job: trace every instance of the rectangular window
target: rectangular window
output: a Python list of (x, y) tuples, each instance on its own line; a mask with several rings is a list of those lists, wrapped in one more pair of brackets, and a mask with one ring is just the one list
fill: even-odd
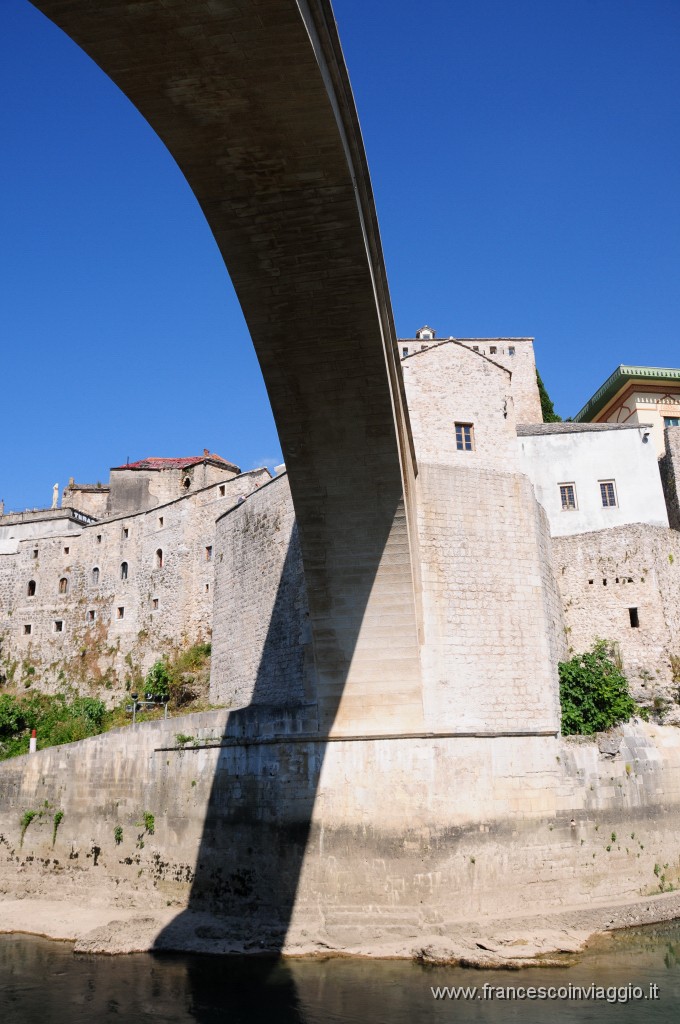
[(575, 488), (576, 486), (572, 483), (559, 484), (561, 504), (562, 511), (577, 510)]
[(213, 546), (206, 546), (205, 551), (205, 560), (209, 562), (212, 561), (213, 553)]
[(508, 349), (508, 353), (510, 356), (514, 356), (515, 354), (515, 347), (511, 346), (510, 345)]
[(25, 624), (23, 627), (23, 631), (24, 635), (30, 635), (32, 631), (32, 627), (31, 624)]
[(96, 535), (96, 541), (99, 545), (102, 541), (102, 535), (100, 534), (98, 535)]
[(497, 354), (497, 347), (495, 346), (490, 346), (490, 354)]
[(158, 610), (159, 606), (159, 599), (157, 598), (153, 598), (152, 601), (152, 610)]
[(35, 559), (39, 558), (38, 557), (38, 549), (33, 549), (32, 553), (32, 557)]
[(613, 507), (617, 505), (615, 486), (614, 481), (600, 481), (600, 489), (602, 504), (603, 507)]
[(639, 622), (638, 609), (635, 607), (629, 607), (629, 612), (630, 626), (633, 628), (639, 628)]
[(63, 620), (55, 620), (54, 625), (54, 631), (58, 633), (64, 632), (63, 631)]
[(164, 517), (162, 516), (160, 516), (158, 521), (159, 523), (159, 527), (163, 527), (164, 523)]
[(117, 610), (117, 619), (123, 619), (124, 617), (124, 607), (118, 607)]
[(457, 450), (464, 451), (472, 451), (474, 446), (473, 443), (473, 424), (467, 423), (460, 423), (456, 422), (455, 426), (456, 446)]
[(206, 583), (205, 586), (205, 592), (208, 593), (210, 588), (209, 589), (209, 584)]
[(474, 352), (479, 352), (479, 346), (477, 345), (473, 345), (472, 347)]
[(404, 358), (408, 356), (409, 352), (408, 348), (403, 346), (402, 351), (402, 358)]
[(224, 484), (219, 487), (219, 496), (224, 497), (226, 492), (226, 488)]
[(129, 535), (129, 528), (125, 527), (124, 527), (122, 531), (123, 540), (124, 539), (128, 539)]
[(664, 417), (664, 427), (680, 426), (680, 417)]
[(96, 617), (96, 611), (94, 610), (88, 610), (87, 615), (87, 621), (90, 622), (94, 622)]
[(70, 551), (70, 547), (69, 546), (65, 546), (64, 549), (64, 554), (68, 555)]

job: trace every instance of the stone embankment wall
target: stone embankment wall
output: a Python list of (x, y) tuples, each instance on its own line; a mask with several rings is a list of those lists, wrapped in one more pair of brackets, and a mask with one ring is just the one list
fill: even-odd
[[(441, 941), (460, 922), (497, 922), (520, 913), (540, 914), (657, 894), (679, 884), (677, 827), (680, 804), (680, 732), (671, 728), (631, 724), (601, 743), (546, 737), (485, 739), (444, 737), (323, 742), (310, 736), (304, 714), (263, 709), (244, 712), (218, 712), (138, 726), (0, 764), (0, 890), (4, 899), (25, 898), (28, 920), (31, 898), (67, 900), (74, 913), (84, 904), (139, 909), (142, 915), (156, 908), (207, 910), (221, 918), (220, 935), (229, 937), (231, 948), (281, 946), (290, 950), (417, 950), (434, 937)], [(178, 732), (191, 733), (199, 745), (177, 749)], [(28, 810), (36, 813), (22, 836), (22, 819)], [(153, 815), (153, 832), (145, 826), (145, 815)], [(205, 746), (226, 735), (225, 746)], [(64, 813), (55, 833), (55, 813)]]
[(629, 525), (572, 537), (554, 538), (552, 543), (556, 576), (563, 600), (568, 645), (577, 654), (588, 649), (598, 637), (615, 643), (635, 698), (653, 707), (670, 721), (680, 721), (680, 709), (677, 702), (680, 679), (680, 535), (675, 531), (649, 525)]
[(22, 688), (31, 685), (54, 693), (69, 685), (102, 687), (102, 695), (118, 700), (125, 681), (137, 679), (165, 651), (210, 638), (212, 626), (215, 518), (245, 494), (271, 478), (266, 470), (257, 470), (210, 486), (146, 512), (113, 518), (83, 528), (79, 533), (19, 541), (17, 553), (0, 555), (0, 672), (6, 682)]

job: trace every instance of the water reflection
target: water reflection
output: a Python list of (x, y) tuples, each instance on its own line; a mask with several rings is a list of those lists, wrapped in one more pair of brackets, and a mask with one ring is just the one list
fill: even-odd
[[(0, 936), (0, 1020), (5, 1024), (82, 1024), (97, 1021), (229, 1024), (439, 1024), (444, 1021), (501, 1023), (519, 1021), (556, 1024), (608, 1020), (623, 1024), (672, 1024), (680, 1014), (680, 923), (606, 937), (575, 966), (514, 971), (475, 971), (444, 967), (428, 967), (404, 961), (377, 961), (344, 959), (304, 960), (176, 955), (137, 955), (114, 957), (74, 956), (70, 945), (22, 936)], [(584, 986), (625, 989), (629, 985), (642, 986), (647, 993), (651, 983), (659, 985), (660, 999), (613, 1003), (591, 1000), (520, 1001), (473, 998), (454, 1000), (433, 998), (432, 987), (450, 986), (481, 987)]]

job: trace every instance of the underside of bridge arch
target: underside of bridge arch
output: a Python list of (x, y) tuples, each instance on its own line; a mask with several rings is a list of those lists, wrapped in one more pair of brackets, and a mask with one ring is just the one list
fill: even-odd
[(290, 479), (308, 591), (316, 666), (320, 732), (405, 732), (422, 725), (422, 709), (412, 548), (415, 531), (409, 529), (414, 464), (388, 293), (365, 155), (331, 8), (325, 0), (38, 0), (34, 5), (64, 30), (120, 87), (166, 144), (199, 201), (222, 254), (246, 318), (268, 390)]

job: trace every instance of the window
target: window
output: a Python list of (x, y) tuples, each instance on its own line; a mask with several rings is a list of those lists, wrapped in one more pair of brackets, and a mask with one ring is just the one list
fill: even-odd
[(669, 427), (680, 426), (680, 417), (664, 417), (664, 427)]
[(32, 557), (33, 559), (37, 559), (38, 557), (38, 549), (33, 549), (32, 553)]
[(158, 520), (159, 526), (159, 527), (163, 527), (164, 523), (164, 517), (162, 516), (160, 516)]
[(70, 547), (69, 546), (65, 546), (64, 549), (64, 554), (68, 555), (70, 551)]
[(125, 561), (121, 563), (120, 571), (121, 579), (126, 581), (128, 578), (128, 563)]
[(92, 570), (92, 584), (98, 584), (99, 580), (100, 571), (98, 567), (94, 567)]
[(402, 358), (404, 358), (408, 356), (409, 352), (408, 347), (403, 347), (402, 350)]
[(219, 487), (219, 496), (224, 497), (226, 492), (226, 488), (224, 484)]
[(27, 587), (27, 597), (31, 597), (35, 596), (36, 592), (36, 582), (33, 580), (29, 580)]
[(32, 631), (32, 625), (30, 624), (24, 624), (23, 629), (24, 636), (25, 635), (30, 635)]
[(639, 620), (638, 609), (635, 607), (631, 607), (627, 610), (629, 611), (630, 626), (633, 628), (639, 628)]
[(157, 598), (153, 598), (152, 601), (152, 610), (158, 610), (159, 606), (159, 599)]
[(163, 551), (159, 548), (156, 552), (156, 568), (163, 568)]
[(514, 356), (516, 351), (514, 346), (509, 346), (508, 349), (508, 353), (510, 356)]
[(490, 346), (490, 354), (497, 354), (497, 347), (495, 346)]
[(599, 485), (600, 489), (602, 504), (603, 507), (613, 507), (617, 505), (616, 495), (614, 481), (601, 481)]
[(54, 632), (59, 633), (63, 632), (63, 620), (55, 620), (54, 623)]
[(102, 541), (102, 535), (100, 534), (98, 535), (96, 535), (96, 542), (100, 544)]
[(94, 610), (88, 610), (87, 613), (87, 621), (90, 622), (94, 622), (96, 618), (96, 611)]
[(205, 547), (205, 560), (208, 562), (212, 561), (213, 553), (213, 547), (210, 545)]
[(464, 451), (473, 451), (473, 425), (468, 423), (460, 423), (456, 422), (455, 426), (456, 446), (457, 450)]
[(125, 527), (123, 527), (122, 532), (123, 539), (128, 539), (129, 537), (129, 528)]
[(116, 616), (119, 620), (124, 618), (124, 607), (118, 607)]
[(67, 594), (69, 587), (68, 580), (66, 577), (62, 577), (59, 581), (58, 590), (59, 594)]
[(472, 347), (474, 352), (479, 352), (479, 346), (477, 345), (473, 345)]
[(191, 481), (189, 477), (188, 477), (184, 479), (183, 484), (184, 489), (187, 490), (189, 489), (191, 485)]
[(562, 511), (576, 510), (577, 508), (575, 492), (575, 485), (572, 483), (559, 484), (561, 504)]

